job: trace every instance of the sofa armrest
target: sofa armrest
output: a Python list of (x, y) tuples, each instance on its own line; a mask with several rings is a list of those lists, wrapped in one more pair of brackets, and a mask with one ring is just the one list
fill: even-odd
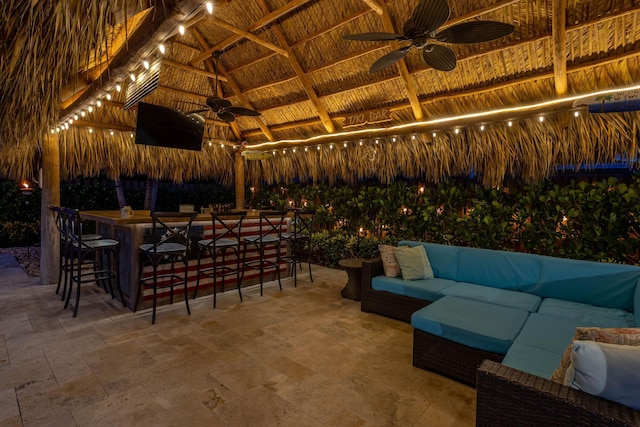
[(476, 426), (539, 426), (560, 425), (583, 426), (640, 426), (640, 412), (623, 405), (594, 396), (562, 385), (485, 359), (477, 371), (477, 393)]
[(372, 289), (371, 284), (373, 277), (384, 274), (381, 258), (373, 258), (371, 259), (364, 259), (362, 266), (361, 287), (361, 291), (365, 292)]

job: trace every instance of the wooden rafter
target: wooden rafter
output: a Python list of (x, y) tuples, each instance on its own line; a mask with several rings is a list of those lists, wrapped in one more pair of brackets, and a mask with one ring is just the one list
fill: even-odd
[(283, 56), (288, 57), (289, 53), (287, 50), (268, 42), (264, 40), (252, 33), (238, 28), (220, 19), (216, 18), (212, 18), (213, 22), (218, 26), (226, 29), (232, 32), (256, 43)]
[[(269, 24), (295, 9), (312, 0), (294, 0), (265, 16), (248, 27), (245, 31), (252, 32), (257, 30)], [(219, 50), (224, 50), (230, 46), (243, 38), (243, 36), (237, 34), (230, 37), (218, 44), (202, 52), (202, 54), (192, 60), (191, 64), (195, 65), (201, 62), (209, 56), (213, 52)]]
[(375, 0), (363, 0), (365, 4), (371, 8), (375, 13), (379, 15), (383, 15), (384, 14), (384, 10), (379, 3)]
[[(245, 107), (253, 109), (253, 107), (243, 94), (240, 88), (237, 84), (225, 70), (223, 66), (218, 62), (217, 66), (219, 75), (221, 75), (226, 78), (227, 83), (232, 89), (235, 95)], [(269, 128), (260, 117), (255, 117), (256, 122), (269, 141), (276, 140)], [(206, 41), (198, 31), (194, 32), (199, 43), (205, 51), (210, 49)], [(240, 131), (235, 122), (231, 122), (232, 129), (236, 127), (235, 133), (237, 132), (238, 141), (243, 139)], [(221, 92), (220, 95), (222, 97)]]
[(559, 97), (566, 95), (568, 91), (567, 74), (567, 56), (566, 33), (566, 12), (567, 0), (552, 0), (552, 29), (553, 51), (553, 57), (554, 75), (556, 95)]
[[(427, 105), (448, 100), (472, 97), (486, 93), (497, 91), (533, 82), (546, 80), (554, 78), (554, 71), (543, 71), (536, 74), (516, 79), (487, 86), (454, 92), (450, 92), (432, 96), (425, 100), (421, 101), (421, 105)], [(605, 66), (617, 62), (640, 57), (640, 48), (636, 50), (610, 56), (587, 63), (570, 66), (566, 69), (568, 74), (580, 72)], [(403, 110), (411, 107), (410, 102), (404, 102), (387, 107), (392, 111)], [(288, 123), (280, 125), (273, 125), (272, 130), (277, 131), (290, 128)], [(319, 123), (318, 119), (314, 121), (310, 120), (308, 121), (299, 122), (300, 126), (309, 126)], [(256, 135), (259, 131), (253, 130), (249, 130), (244, 133), (248, 137)], [(334, 115), (333, 119), (340, 119), (348, 116), (346, 115)]]
[[(288, 59), (310, 100), (322, 122), (327, 132), (331, 133), (335, 132), (335, 125), (331, 119), (326, 109), (322, 104), (309, 79), (302, 68), (295, 54), (289, 46), (285, 36), (278, 24), (273, 24), (271, 30), (280, 44), (287, 50), (289, 54)], [(260, 0), (260, 4), (264, 12), (268, 14), (268, 7), (264, 0)]]
[[(162, 64), (176, 68), (206, 77), (211, 78), (215, 78), (215, 74), (214, 72), (202, 69), (185, 64), (174, 61), (164, 58), (162, 60)], [(227, 82), (226, 78), (222, 76), (218, 76), (219, 81)]]

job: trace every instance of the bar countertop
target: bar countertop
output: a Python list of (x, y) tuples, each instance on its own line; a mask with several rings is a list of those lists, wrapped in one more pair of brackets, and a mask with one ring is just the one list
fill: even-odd
[[(82, 218), (98, 222), (105, 224), (121, 226), (123, 225), (144, 224), (150, 223), (152, 222), (149, 210), (134, 210), (134, 216), (122, 219), (120, 210), (93, 210), (91, 211), (81, 211)], [(208, 213), (199, 213), (194, 221), (211, 221), (211, 215)], [(246, 218), (258, 218), (261, 211), (248, 209)]]

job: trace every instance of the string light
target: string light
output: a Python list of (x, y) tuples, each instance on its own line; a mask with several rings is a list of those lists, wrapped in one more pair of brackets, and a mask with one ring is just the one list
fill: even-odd
[(460, 130), (461, 129), (457, 128), (454, 130), (455, 134), (459, 134)]
[(109, 101), (110, 101), (112, 97), (111, 94), (107, 93), (106, 95), (106, 99)]
[(347, 142), (344, 143), (344, 148), (347, 148)]
[(158, 48), (160, 52), (160, 53), (164, 55), (166, 50), (165, 51), (165, 47), (164, 44), (160, 44), (159, 43)]
[(481, 125), (480, 128), (481, 131), (484, 131), (485, 129), (485, 125)]
[(111, 137), (112, 136), (114, 135), (114, 131), (112, 129), (110, 132)]
[(512, 127), (513, 123), (512, 121), (508, 121), (508, 126), (511, 127)]
[(359, 145), (362, 146), (363, 145), (363, 141), (359, 141)]
[(308, 150), (307, 146), (306, 148), (305, 146), (304, 151), (307, 152)]
[(575, 111), (574, 114), (575, 117), (579, 117), (580, 113), (579, 111)]
[(53, 134), (55, 133), (55, 129), (52, 128), (50, 131), (52, 135)]
[(130, 76), (129, 76), (133, 83), (134, 82), (136, 81), (136, 77), (135, 74), (131, 73)]
[(96, 105), (98, 108), (102, 106), (102, 104), (101, 100), (97, 100), (96, 103)]
[(180, 25), (178, 29), (180, 34), (180, 35), (184, 35), (185, 33), (185, 29), (184, 25)]
[(134, 137), (134, 133), (132, 131), (130, 134), (131, 139), (132, 138)]
[(74, 123), (73, 122), (73, 119), (69, 119), (68, 122), (70, 124)]
[(330, 149), (333, 149), (334, 147), (334, 145), (332, 144), (330, 144)]
[(213, 12), (213, 3), (211, 2), (207, 2), (206, 4), (206, 8), (209, 14), (212, 14)]
[(296, 148), (293, 148), (293, 153), (297, 152), (296, 151)]
[(79, 118), (77, 114), (74, 114), (73, 118), (74, 120), (78, 120), (78, 118)]
[(539, 120), (541, 123), (544, 122), (545, 118), (544, 120), (544, 116), (540, 116), (539, 119)]
[(436, 132), (433, 132), (432, 135), (433, 138), (436, 138)]
[(415, 140), (416, 139), (416, 135), (414, 133), (411, 138), (413, 139), (411, 140)]
[(211, 146), (213, 145), (211, 141), (209, 141), (208, 144), (208, 146), (212, 147)]
[(379, 144), (379, 140), (377, 138), (375, 141), (375, 144)]
[(93, 129), (91, 128), (89, 128), (89, 133), (93, 133)]
[(93, 107), (91, 106), (88, 107), (88, 111), (90, 114), (93, 110)]
[(84, 110), (82, 111), (81, 111), (80, 115), (83, 117), (85, 117), (86, 114)]
[(320, 145), (318, 145), (317, 148), (318, 152), (321, 148)]
[(396, 142), (397, 138), (395, 137), (393, 137), (392, 140), (394, 143)]
[(144, 68), (148, 70), (150, 67), (149, 61), (144, 59), (142, 63)]
[(115, 88), (117, 92), (120, 92), (121, 90), (122, 89), (120, 84), (116, 84), (116, 87)]

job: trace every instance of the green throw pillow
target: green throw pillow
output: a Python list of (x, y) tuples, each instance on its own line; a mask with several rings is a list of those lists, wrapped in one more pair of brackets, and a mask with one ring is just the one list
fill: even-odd
[(434, 278), (434, 274), (427, 256), (425, 248), (421, 245), (410, 248), (394, 248), (394, 252), (404, 280), (413, 280), (429, 278)]

